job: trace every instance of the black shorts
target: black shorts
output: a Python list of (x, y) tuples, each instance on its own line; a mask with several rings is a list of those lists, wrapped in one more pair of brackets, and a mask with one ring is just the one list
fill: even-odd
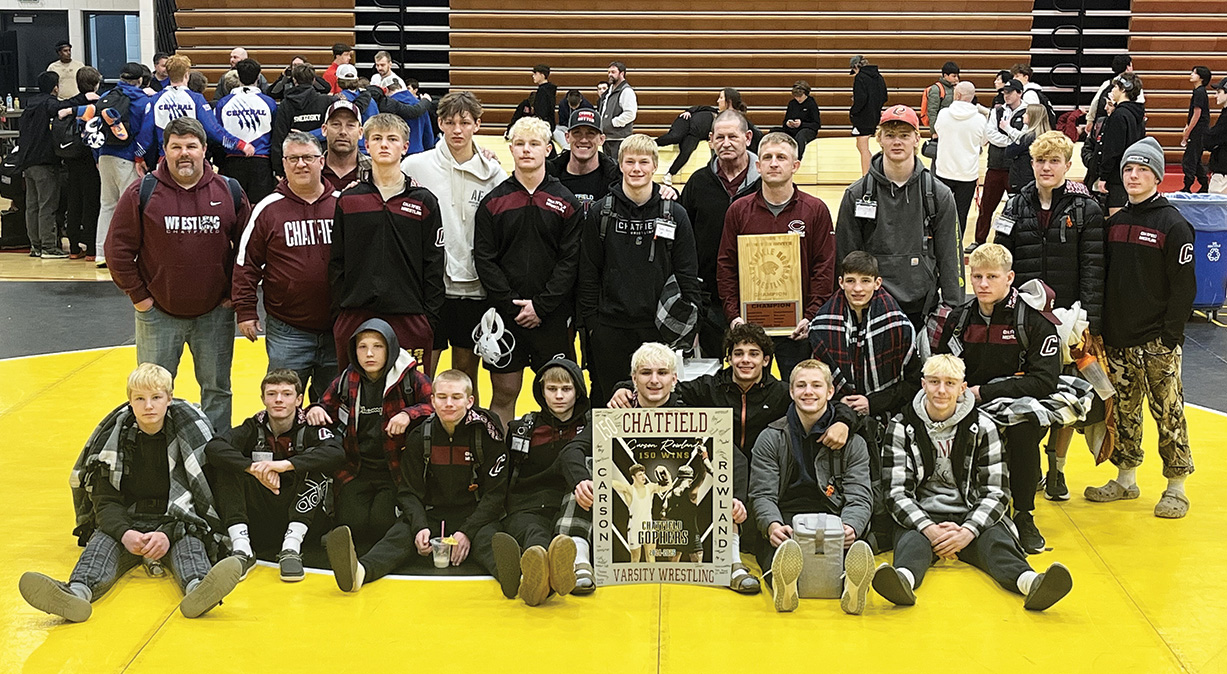
[(440, 316), (438, 328), (434, 336), (433, 349), (440, 351), (445, 350), (450, 346), (463, 349), (472, 350), (474, 346), (473, 331), (480, 323), (483, 315), (491, 306), (487, 299), (467, 298), (446, 298)]
[(1122, 208), (1128, 204), (1128, 194), (1124, 186), (1110, 183), (1106, 185), (1108, 190), (1106, 200), (1108, 208)]
[(875, 124), (869, 127), (854, 126), (851, 135), (854, 137), (865, 137), (876, 135), (877, 125)]
[(512, 320), (504, 319), (505, 329), (511, 333), (515, 340), (514, 348), (508, 362), (501, 367), (495, 367), (483, 360), (483, 366), (488, 371), (494, 373), (509, 373), (519, 371), (526, 367), (531, 367), (534, 373), (555, 357), (565, 357), (575, 361), (574, 340), (567, 316), (547, 317), (537, 328), (530, 329), (522, 328)]

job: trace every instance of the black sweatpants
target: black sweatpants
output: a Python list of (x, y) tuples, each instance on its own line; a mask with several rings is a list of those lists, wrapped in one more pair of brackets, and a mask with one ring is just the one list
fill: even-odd
[(337, 486), (336, 509), (337, 524), (349, 526), (356, 546), (360, 549), (368, 548), (383, 537), (397, 523), (397, 488), (389, 472), (379, 472), (366, 469), (347, 484)]
[(66, 231), (70, 244), (69, 253), (81, 253), (83, 248), (86, 256), (96, 256), (95, 243), (97, 226), (100, 208), (101, 190), (100, 176), (95, 161), (91, 158), (65, 160), (67, 182), (64, 192), (67, 202)]
[(626, 379), (631, 370), (631, 356), (643, 343), (661, 341), (660, 331), (656, 328), (625, 328), (599, 324), (590, 330), (589, 346), (592, 353), (587, 354), (592, 385), (591, 399), (596, 407), (604, 407), (618, 382)]
[[(971, 543), (957, 554), (958, 559), (987, 573), (1004, 588), (1017, 594), (1021, 594), (1016, 582), (1024, 572), (1032, 570), (1018, 542), (1005, 523), (1000, 521), (979, 534)], [(915, 581), (915, 587), (919, 588), (929, 567), (939, 559), (933, 551), (929, 539), (917, 530), (898, 528), (896, 532), (893, 562), (893, 567), (908, 569)]]
[(317, 521), (328, 495), (329, 479), (321, 473), (306, 473), (300, 476), (296, 470), (280, 474), (280, 494), (275, 494), (251, 474), (218, 470), (214, 476), (215, 495), (220, 516), (225, 528), (246, 522), (253, 549), (259, 552), (280, 552), (289, 522), (299, 522), (309, 527)]
[[(395, 523), (370, 551), (358, 559), (365, 569), (364, 583), (373, 581), (394, 571), (402, 565), (411, 561), (424, 568), (433, 567), (431, 555), (422, 556), (418, 554), (415, 542), (417, 531), (402, 518)], [(488, 573), (494, 575), (495, 565), (491, 542), (494, 531), (486, 526), (476, 532), (463, 532), (470, 541), (469, 557)], [(448, 535), (454, 533), (452, 527), (464, 521), (472, 512), (471, 508), (464, 511), (446, 513), (435, 510), (427, 511), (428, 525), (431, 537), (439, 536), (441, 529), (440, 522), (452, 522), (448, 529)]]
[(1209, 188), (1209, 179), (1206, 167), (1202, 162), (1206, 132), (1202, 130), (1195, 130), (1191, 132), (1182, 157), (1182, 165), (1184, 185), (1184, 191), (1191, 191), (1195, 181), (1200, 183), (1205, 190)]
[(700, 306), (699, 319), (699, 347), (703, 358), (724, 359), (723, 344), (724, 336), (730, 325), (725, 317), (722, 306), (718, 299), (712, 296)]
[(1010, 477), (1010, 487), (1015, 511), (1030, 512), (1034, 510), (1035, 493), (1041, 473), (1040, 462), (1040, 443), (1047, 430), (1036, 422), (1032, 421), (1005, 427), (1003, 434)]
[(977, 185), (977, 180), (965, 181), (960, 181), (939, 177), (937, 178), (945, 185), (950, 188), (955, 198), (956, 210), (958, 217), (960, 238), (959, 239), (961, 248), (962, 237), (965, 233), (970, 208), (973, 202)]
[(275, 183), (271, 163), (268, 157), (253, 156), (251, 157), (239, 156), (226, 157), (223, 174), (238, 181), (250, 203), (253, 207), (265, 197), (272, 193), (275, 188)]

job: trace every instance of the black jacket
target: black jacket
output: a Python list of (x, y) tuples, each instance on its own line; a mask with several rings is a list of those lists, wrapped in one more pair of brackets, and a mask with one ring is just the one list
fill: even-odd
[[(1066, 181), (1065, 185), (1053, 191), (1050, 225), (1046, 231), (1040, 231), (1038, 219), (1040, 208), (1038, 188), (1033, 181), (1009, 200), (1002, 214), (1003, 222), (1014, 222), (1011, 232), (996, 231), (995, 242), (1009, 249), (1014, 257), (1015, 286), (1019, 286), (1033, 279), (1040, 279), (1056, 292), (1056, 307), (1068, 308), (1077, 300), (1086, 311), (1092, 334), (1100, 334), (1105, 280), (1104, 216), (1098, 204), (1081, 183)], [(1076, 227), (1076, 213), (1080, 204), (1082, 211), (1082, 227)]]
[[(401, 463), (402, 477), (397, 497), (403, 519), (415, 533), (429, 527), (428, 508), (438, 516), (452, 518), (447, 525), (448, 530), (464, 533), (471, 539), (482, 527), (503, 518), (508, 476), (506, 444), (497, 417), (491, 412), (474, 406), (456, 427), (454, 434), (449, 435), (435, 414), (407, 434)], [(428, 426), (431, 432), (428, 468), (425, 459), (427, 454), (425, 431)], [(477, 456), (477, 437), (481, 435), (481, 457)]]
[(533, 97), (533, 115), (548, 123), (552, 131), (556, 126), (557, 86), (547, 81), (538, 86)]
[[(1055, 392), (1061, 365), (1055, 326), (1023, 301), (1016, 289), (1011, 288), (1006, 298), (996, 303), (987, 326), (980, 316), (978, 302), (975, 298), (951, 312), (942, 331), (935, 353), (951, 353), (962, 358), (966, 367), (966, 381), (969, 386), (980, 386), (981, 400), (987, 401), (999, 398), (1015, 398), (1027, 396), (1043, 399)], [(1019, 305), (1022, 311), (1022, 327), (1027, 331), (1026, 350), (1017, 335)]]
[(291, 130), (299, 130), (309, 132), (315, 131), (321, 127), (328, 108), (336, 99), (332, 95), (322, 94), (310, 84), (294, 86), (286, 92), (284, 98), (278, 106), (271, 130), (269, 156), (274, 172), (279, 175), (284, 173), (282, 166), (282, 145), (285, 138)]
[[(801, 129), (810, 129), (816, 132), (821, 128), (821, 114), (816, 101), (808, 95), (805, 100), (799, 104), (794, 97), (789, 100), (784, 117), (782, 129), (787, 133), (794, 134)], [(799, 128), (788, 127), (786, 123), (792, 120), (800, 120), (801, 124)]]
[[(564, 447), (589, 425), (591, 420), (591, 408), (581, 368), (574, 361), (558, 358), (546, 363), (538, 373), (532, 386), (534, 396), (541, 409), (512, 421), (508, 424), (508, 435), (510, 471), (506, 509), (508, 514), (529, 511), (554, 511), (560, 507), (563, 497), (573, 489), (562, 469), (562, 455)], [(576, 402), (571, 417), (565, 422), (559, 421), (550, 411), (545, 399), (542, 375), (551, 368), (562, 368), (571, 376), (576, 392)]]
[(863, 65), (855, 76), (853, 86), (853, 102), (849, 112), (850, 121), (855, 130), (865, 135), (876, 128), (879, 122), (882, 109), (888, 100), (887, 86), (876, 65)]
[(1227, 174), (1227, 108), (1220, 112), (1215, 125), (1210, 128), (1205, 137), (1204, 142), (1206, 149), (1210, 152), (1210, 156), (1207, 168), (1210, 173), (1219, 174)]
[(1191, 313), (1196, 290), (1193, 229), (1179, 211), (1164, 198), (1157, 195), (1139, 204), (1128, 204), (1107, 221), (1106, 263), (1107, 267), (1103, 316), (1103, 336), (1106, 345), (1119, 348), (1141, 345), (1159, 337), (1169, 349), (1183, 343), (1185, 324)]
[[(274, 460), (289, 460), (298, 474), (309, 472), (321, 472), (329, 476), (345, 462), (345, 453), (339, 439), (328, 426), (314, 427), (306, 422), (305, 413), (299, 415), (291, 429), (281, 436), (276, 436), (269, 425), (266, 412), (262, 411), (244, 420), (241, 425), (214, 437), (205, 447), (208, 464), (217, 468), (231, 472), (242, 473), (251, 465), (253, 451), (273, 451)], [(301, 446), (295, 446), (301, 430)], [(289, 442), (279, 443), (278, 439)]]
[(1142, 104), (1132, 101), (1124, 101), (1117, 105), (1111, 115), (1107, 118), (1098, 147), (1099, 156), (1098, 169), (1099, 178), (1112, 185), (1123, 185), (1121, 174), (1121, 160), (1128, 147), (1143, 138), (1146, 134), (1145, 110)]
[[(279, 102), (284, 99), (286, 93), (294, 87), (293, 79), (287, 73), (283, 72), (273, 84), (268, 87), (267, 94)], [(316, 74), (313, 84), (314, 89), (322, 94), (329, 94), (331, 90), (331, 83)]]
[(374, 182), (363, 181), (343, 192), (338, 200), (333, 222), (329, 275), (333, 301), (337, 309), (364, 309), (381, 314), (424, 314), (433, 327), (437, 325), (444, 298), (442, 228), (440, 211), (435, 196), (426, 188), (416, 185), (406, 175), (404, 191), (385, 202)]
[(540, 317), (560, 316), (569, 317), (574, 314), (574, 290), (578, 275), (582, 215), (580, 205), (558, 179), (547, 176), (531, 195), (513, 174), (485, 195), (475, 214), (473, 253), (475, 267), (489, 300), (503, 315), (504, 320), (513, 320), (521, 309), (512, 300), (529, 299)]
[(699, 274), (705, 299), (719, 306), (719, 291), (717, 277), (717, 261), (723, 233), (725, 217), (730, 204), (736, 199), (758, 191), (761, 185), (761, 179), (755, 166), (756, 157), (751, 153), (746, 180), (732, 197), (728, 194), (721, 179), (716, 173), (716, 158), (692, 174), (680, 195), (680, 201), (689, 216), (694, 232)]
[(61, 102), (50, 94), (36, 94), (29, 97), (19, 120), (19, 143), (22, 148), (21, 170), (38, 165), (59, 165), (60, 159), (55, 152), (55, 145), (50, 128), (51, 120), (62, 106)]
[(686, 212), (675, 203), (668, 204), (675, 226), (675, 239), (671, 242), (655, 236), (656, 222), (662, 215), (662, 203), (657, 185), (652, 185), (652, 196), (641, 206), (630, 201), (619, 184), (611, 188), (613, 208), (603, 241), (601, 236), (602, 202), (593, 203), (583, 224), (577, 312), (587, 326), (603, 325), (630, 328), (655, 328), (657, 305), (669, 275), (676, 275), (683, 300), (700, 307), (700, 292), (693, 230)]

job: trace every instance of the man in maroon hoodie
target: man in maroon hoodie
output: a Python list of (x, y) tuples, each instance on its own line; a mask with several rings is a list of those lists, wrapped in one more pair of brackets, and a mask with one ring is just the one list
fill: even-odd
[(733, 327), (743, 322), (740, 303), (738, 241), (740, 235), (799, 233), (801, 273), (802, 315), (800, 322), (791, 335), (774, 337), (775, 357), (783, 381), (788, 381), (790, 372), (798, 362), (810, 357), (809, 320), (835, 292), (835, 258), (836, 244), (831, 214), (823, 201), (798, 189), (791, 180), (800, 165), (796, 141), (786, 134), (772, 132), (760, 141), (758, 167), (763, 182), (760, 190), (733, 201), (727, 212), (717, 263), (717, 281), (726, 316)]
[(267, 314), (266, 341), (269, 371), (284, 368), (297, 372), (304, 385), (310, 379), (310, 399), (317, 402), (338, 371), (330, 308), (328, 274), (333, 219), (338, 195), (322, 179), (324, 160), (318, 139), (303, 131), (290, 131), (282, 145), (282, 158), (285, 180), (279, 182), (274, 192), (256, 205), (243, 232), (234, 269), (232, 296), (240, 333), (254, 342), (261, 327), (257, 312), (257, 288), (263, 280), (265, 309)]
[(192, 351), (196, 379), (200, 385), (202, 407), (217, 432), (231, 428), (231, 366), (234, 344), (234, 314), (230, 301), (231, 277), (237, 240), (251, 207), (235, 180), (216, 174), (204, 159), (208, 140), (201, 124), (189, 116), (170, 121), (164, 132), (164, 156), (156, 170), (127, 188), (120, 197), (104, 247), (114, 283), (129, 296), (136, 310), (137, 362), (161, 364), (175, 376), (185, 342)]

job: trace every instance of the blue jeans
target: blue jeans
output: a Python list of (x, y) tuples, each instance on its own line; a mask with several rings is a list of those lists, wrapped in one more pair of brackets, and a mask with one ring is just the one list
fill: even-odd
[(318, 402), (328, 386), (337, 375), (336, 348), (332, 332), (316, 333), (300, 329), (268, 315), (266, 319), (266, 347), (269, 371), (281, 368), (293, 370), (299, 375), (305, 391), (310, 380), (309, 394), (311, 402)]
[(231, 367), (234, 349), (235, 327), (234, 310), (220, 305), (210, 312), (194, 318), (177, 318), (164, 313), (155, 307), (146, 312), (136, 312), (136, 342), (138, 363), (152, 362), (165, 368), (176, 377), (185, 342), (191, 350), (196, 378), (201, 388), (201, 407), (218, 433), (231, 429), (232, 404), (231, 383)]

